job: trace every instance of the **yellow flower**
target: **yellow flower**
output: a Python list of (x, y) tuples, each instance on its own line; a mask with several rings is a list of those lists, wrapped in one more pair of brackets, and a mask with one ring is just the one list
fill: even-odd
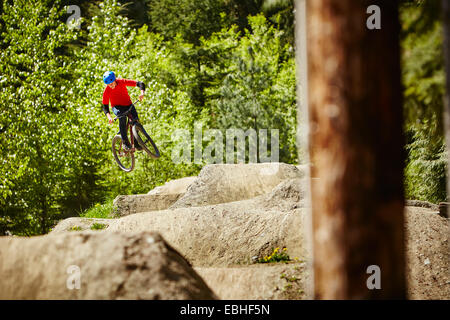
[(283, 248), (283, 251), (286, 251), (287, 249), (288, 248)]

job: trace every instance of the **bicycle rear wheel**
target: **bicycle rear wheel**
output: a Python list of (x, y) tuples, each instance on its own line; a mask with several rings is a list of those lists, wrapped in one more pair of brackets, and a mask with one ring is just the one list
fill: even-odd
[(112, 143), (112, 152), (115, 160), (119, 166), (123, 171), (128, 172), (132, 171), (134, 169), (135, 161), (134, 152), (127, 151), (124, 151), (121, 135), (117, 135), (113, 138)]
[(159, 151), (157, 147), (151, 138), (147, 133), (141, 123), (137, 122), (133, 125), (133, 126), (132, 130), (135, 137), (139, 144), (152, 158), (156, 159), (160, 157), (160, 155)]

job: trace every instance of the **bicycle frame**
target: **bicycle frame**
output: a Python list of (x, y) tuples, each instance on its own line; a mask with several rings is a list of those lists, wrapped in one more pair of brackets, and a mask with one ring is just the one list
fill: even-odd
[(130, 113), (129, 113), (133, 107), (133, 105), (140, 101), (138, 99), (136, 102), (132, 103), (131, 107), (120, 116), (114, 118), (114, 120), (116, 120), (125, 116), (127, 116), (127, 124), (126, 131), (130, 133), (130, 143), (132, 147), (133, 148), (129, 151), (127, 152), (133, 152), (135, 151), (134, 144), (134, 136), (132, 130), (132, 119)]

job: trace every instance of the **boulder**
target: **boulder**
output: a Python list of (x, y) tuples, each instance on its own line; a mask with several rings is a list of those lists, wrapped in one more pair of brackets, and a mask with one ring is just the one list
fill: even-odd
[(157, 231), (195, 266), (225, 266), (239, 263), (244, 264), (253, 263), (253, 257), (262, 257), (271, 253), (273, 248), (286, 246), (295, 257), (303, 258), (307, 255), (306, 242), (303, 229), (306, 211), (302, 207), (284, 212), (278, 208), (265, 208), (259, 206), (260, 202), (251, 199), (236, 202), (199, 207), (171, 209), (131, 215), (115, 220), (105, 231), (135, 232), (146, 231)]
[(151, 190), (148, 194), (184, 194), (189, 186), (198, 178), (196, 176), (192, 176), (190, 177), (186, 177), (178, 179), (168, 181), (163, 185), (155, 188)]
[(128, 234), (105, 232), (90, 232), (67, 233), (26, 238), (22, 237), (0, 237), (0, 299), (168, 299), (216, 299), (215, 295), (189, 264), (178, 252), (165, 242), (159, 234), (151, 232)]
[(187, 189), (198, 177), (186, 177), (179, 179), (169, 181), (162, 185), (151, 190), (148, 194), (128, 195), (120, 195), (115, 198), (113, 202), (113, 213), (118, 216), (123, 216), (136, 213), (154, 211), (167, 209), (176, 202), (179, 198), (185, 194)]
[[(288, 179), (283, 181), (270, 192), (252, 199), (200, 207), (170, 209), (136, 214), (116, 219), (109, 219), (107, 231), (135, 232), (146, 231), (157, 231), (196, 266), (225, 266), (237, 263), (253, 263), (252, 257), (262, 257), (270, 254), (273, 248), (287, 246), (296, 257), (306, 257), (306, 246), (303, 235), (304, 216), (306, 211), (302, 208), (304, 193), (303, 179)], [(51, 233), (70, 231), (75, 227), (87, 225), (83, 230), (89, 228), (87, 223), (80, 223), (86, 218), (72, 218), (61, 221)], [(89, 224), (93, 224), (98, 219), (89, 219)]]
[(248, 164), (213, 164), (204, 166), (197, 178), (189, 187), (185, 194), (169, 208), (195, 207), (236, 201), (250, 199), (270, 192), (273, 188), (286, 179), (301, 178), (305, 176), (305, 172), (299, 170), (296, 166), (283, 163), (252, 163)]
[(163, 210), (168, 208), (177, 201), (182, 194), (140, 194), (136, 195), (120, 195), (115, 198), (113, 202), (113, 214), (117, 216), (124, 216), (136, 213)]
[(287, 179), (283, 181), (269, 192), (266, 195), (255, 198), (255, 200), (259, 201), (261, 206), (267, 208), (278, 208), (281, 210), (288, 210), (307, 206), (306, 196), (308, 195), (306, 191), (307, 187), (306, 183), (309, 182), (304, 178), (297, 178), (295, 179)]
[(53, 227), (50, 233), (52, 234), (56, 233), (60, 233), (70, 231), (75, 232), (79, 231), (94, 230), (101, 230), (108, 227), (112, 220), (112, 219), (87, 218), (76, 217), (72, 217), (60, 221), (55, 227)]
[(227, 300), (281, 300), (287, 299), (292, 300), (307, 299), (311, 296), (308, 289), (308, 285), (311, 278), (306, 263), (273, 263), (269, 264), (261, 264), (245, 266), (221, 267), (195, 267), (196, 272), (201, 276), (212, 290), (217, 294), (220, 299)]

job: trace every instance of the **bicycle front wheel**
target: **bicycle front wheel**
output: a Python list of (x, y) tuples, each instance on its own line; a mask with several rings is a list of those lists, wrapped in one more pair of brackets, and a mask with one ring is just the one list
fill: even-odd
[(134, 152), (126, 151), (124, 150), (121, 136), (117, 135), (113, 138), (112, 143), (112, 152), (115, 160), (119, 166), (123, 171), (128, 172), (132, 171), (134, 168), (135, 163)]
[(160, 157), (160, 154), (158, 149), (156, 145), (151, 138), (147, 133), (141, 123), (137, 122), (133, 125), (132, 131), (133, 129), (133, 133), (139, 144), (152, 158), (156, 159)]

